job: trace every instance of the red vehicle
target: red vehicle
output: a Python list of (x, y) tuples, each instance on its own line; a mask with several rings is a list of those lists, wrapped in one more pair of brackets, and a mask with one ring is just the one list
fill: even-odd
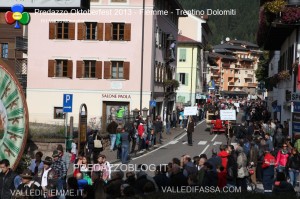
[(219, 119), (215, 120), (213, 120), (211, 121), (212, 127), (211, 126), (210, 132), (211, 134), (218, 133), (225, 133), (227, 129), (228, 123), (228, 121), (223, 121)]

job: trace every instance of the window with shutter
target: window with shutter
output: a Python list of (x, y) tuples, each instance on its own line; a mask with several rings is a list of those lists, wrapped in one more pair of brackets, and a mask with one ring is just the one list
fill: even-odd
[(105, 41), (110, 41), (112, 37), (111, 38), (112, 34), (112, 24), (110, 23), (105, 23)]
[[(111, 78), (114, 79), (124, 79), (124, 70), (123, 63), (125, 62), (119, 61), (112, 61), (111, 64)], [(129, 74), (128, 75), (129, 77)]]
[(181, 83), (181, 84), (185, 85), (186, 83), (186, 73), (179, 73), (179, 80)]
[(55, 60), (48, 60), (48, 77), (55, 77)]
[(86, 30), (85, 23), (78, 23), (78, 24), (77, 39), (80, 40), (84, 40), (85, 38), (85, 33), (86, 32), (85, 28)]
[(84, 60), (84, 78), (95, 78), (96, 76), (96, 61), (92, 60)]
[(100, 61), (96, 61), (96, 78), (101, 79), (102, 79), (102, 62)]
[(72, 79), (73, 75), (73, 64), (72, 60), (68, 60), (67, 63), (67, 77)]
[(83, 76), (83, 68), (84, 70), (83, 65), (83, 61), (77, 61), (76, 64), (77, 69), (76, 73), (76, 77), (78, 78), (82, 78)]
[[(69, 22), (57, 22), (55, 28), (55, 39), (69, 39)], [(75, 29), (74, 30), (75, 32)]]
[(61, 60), (57, 59), (56, 61), (55, 59), (54, 75), (54, 77), (68, 77), (68, 60)]
[(104, 79), (111, 79), (111, 62), (109, 61), (105, 61), (104, 64)]
[(179, 62), (185, 62), (186, 60), (186, 49), (180, 49)]
[(97, 40), (102, 41), (103, 39), (103, 23), (98, 23), (97, 26)]
[(69, 30), (67, 31), (68, 33), (68, 39), (73, 40), (75, 39), (75, 23), (70, 23), (67, 25), (69, 26), (64, 28)]
[(125, 24), (124, 27), (124, 41), (130, 41), (131, 39), (131, 24)]
[(58, 23), (49, 23), (49, 39), (56, 39), (56, 32), (57, 26), (56, 28), (57, 24)]
[(84, 35), (86, 35), (85, 39), (90, 40), (96, 40), (97, 30), (96, 32), (97, 27), (97, 23), (95, 22), (85, 22), (86, 30), (86, 34)]
[[(123, 41), (125, 40), (124, 36), (125, 30), (125, 24), (123, 23), (112, 23), (112, 40)], [(128, 31), (127, 32), (128, 34)], [(129, 32), (130, 34), (130, 31)]]
[(129, 80), (130, 78), (130, 62), (125, 62), (123, 63), (124, 73), (124, 79)]
[(185, 85), (188, 86), (189, 84), (189, 79), (188, 81), (189, 75), (188, 73), (185, 73)]

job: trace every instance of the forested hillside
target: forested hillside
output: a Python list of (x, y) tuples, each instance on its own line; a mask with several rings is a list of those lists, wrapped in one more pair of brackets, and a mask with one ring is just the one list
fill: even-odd
[(185, 10), (189, 10), (193, 9), (198, 10), (202, 10), (211, 9), (215, 10), (219, 9), (222, 10), (232, 9), (236, 9), (236, 16), (212, 16), (214, 15), (209, 16), (209, 24), (212, 31), (213, 35), (210, 42), (213, 45), (218, 44), (227, 37), (233, 39), (244, 40), (256, 43), (256, 32), (258, 28), (259, 1), (260, 0), (178, 0), (182, 5)]

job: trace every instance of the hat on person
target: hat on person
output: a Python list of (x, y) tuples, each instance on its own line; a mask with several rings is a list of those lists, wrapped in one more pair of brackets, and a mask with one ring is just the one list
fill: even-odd
[(60, 144), (57, 146), (57, 150), (60, 151), (64, 151), (63, 148), (64, 147)]
[(53, 159), (54, 157), (58, 157), (59, 155), (59, 154), (58, 150), (54, 150), (52, 155)]
[(20, 176), (21, 177), (25, 179), (32, 179), (33, 178), (32, 173), (30, 169), (25, 169)]
[(51, 165), (53, 162), (52, 163), (52, 158), (48, 156), (47, 156), (43, 162), (43, 163), (47, 165)]

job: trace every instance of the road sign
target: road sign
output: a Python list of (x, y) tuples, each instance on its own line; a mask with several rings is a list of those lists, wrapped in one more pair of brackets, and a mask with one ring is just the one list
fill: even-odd
[(63, 97), (63, 112), (68, 113), (68, 112), (72, 112), (72, 104), (73, 94), (64, 94)]
[(292, 113), (292, 120), (293, 122), (297, 122), (300, 123), (300, 113)]
[(223, 120), (236, 120), (236, 111), (234, 110), (220, 110), (220, 119)]
[(156, 101), (155, 100), (151, 100), (150, 103), (150, 107), (156, 107)]

